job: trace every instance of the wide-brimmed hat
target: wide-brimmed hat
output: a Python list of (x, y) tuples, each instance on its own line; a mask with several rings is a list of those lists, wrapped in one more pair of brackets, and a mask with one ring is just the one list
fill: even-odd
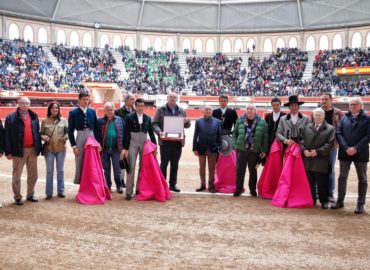
[(230, 155), (233, 149), (232, 148), (232, 141), (230, 136), (228, 135), (223, 135), (221, 138), (221, 146), (219, 150), (219, 153), (225, 156), (226, 156)]
[(304, 102), (300, 102), (298, 98), (298, 96), (294, 95), (293, 96), (289, 96), (289, 101), (288, 103), (284, 103), (284, 106), (290, 106), (288, 105), (293, 104), (295, 103), (300, 105), (304, 104)]

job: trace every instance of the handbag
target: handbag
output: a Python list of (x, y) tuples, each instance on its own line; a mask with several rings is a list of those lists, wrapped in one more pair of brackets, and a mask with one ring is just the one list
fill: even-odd
[[(48, 142), (44, 142), (42, 146), (42, 148), (41, 155), (43, 156), (47, 156), (48, 152), (48, 147), (49, 143)], [(60, 121), (59, 119), (55, 126), (51, 134), (50, 138), (52, 137), (55, 130), (57, 126)]]

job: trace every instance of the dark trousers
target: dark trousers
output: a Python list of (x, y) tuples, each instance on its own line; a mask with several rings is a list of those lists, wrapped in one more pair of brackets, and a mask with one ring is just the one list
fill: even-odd
[(104, 150), (102, 153), (101, 157), (104, 174), (107, 185), (110, 190), (112, 185), (111, 176), (111, 164), (113, 167), (114, 180), (115, 182), (118, 190), (121, 186), (122, 188), (121, 175), (121, 171), (119, 163), (120, 158), (120, 154), (118, 150), (114, 149), (115, 150)]
[(237, 150), (237, 154), (236, 175), (236, 191), (237, 193), (241, 193), (243, 191), (245, 174), (246, 172), (246, 168), (248, 165), (249, 177), (249, 189), (252, 194), (252, 192), (256, 192), (257, 178), (257, 171), (256, 167), (257, 163), (257, 159), (259, 154), (251, 151), (243, 151)]
[(311, 193), (313, 200), (314, 204), (315, 203), (317, 199), (316, 192), (316, 185), (317, 187), (318, 194), (319, 196), (319, 200), (321, 204), (328, 203), (329, 201), (329, 178), (330, 174), (328, 173), (323, 173), (310, 171), (306, 171), (306, 174), (309, 181)]
[[(365, 204), (367, 189), (368, 184), (367, 183), (367, 162), (354, 162), (355, 168), (357, 173), (358, 181), (358, 198), (357, 203), (360, 204)], [(350, 168), (352, 161), (344, 161), (340, 160), (340, 172), (338, 180), (338, 202), (343, 202), (346, 194), (347, 181)]]
[(170, 170), (169, 185), (173, 187), (177, 184), (177, 179), (178, 165), (182, 152), (182, 146), (180, 142), (166, 142), (166, 144), (160, 147), (161, 162), (160, 166), (162, 173), (165, 179), (167, 176), (167, 169), (169, 162), (170, 164)]

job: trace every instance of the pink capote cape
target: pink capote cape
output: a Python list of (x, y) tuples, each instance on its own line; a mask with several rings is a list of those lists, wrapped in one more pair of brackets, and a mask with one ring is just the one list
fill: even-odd
[(312, 207), (313, 205), (313, 200), (311, 194), (309, 183), (306, 175), (304, 166), (299, 145), (296, 143), (286, 149), (284, 157), (285, 159), (284, 164), (279, 180), (277, 189), (274, 196), (272, 200), (272, 205), (279, 207), (297, 208)]
[(220, 193), (234, 193), (236, 190), (236, 152), (233, 150), (230, 155), (224, 155), (220, 154), (215, 168), (215, 183), (214, 181), (215, 190)]
[(144, 145), (143, 152), (141, 167), (141, 170), (139, 174), (139, 194), (135, 196), (135, 199), (141, 201), (154, 199), (158, 201), (163, 202), (172, 198), (172, 195), (169, 189), (166, 181), (161, 171), (157, 160), (153, 152), (156, 150), (157, 146), (149, 140), (147, 140)]
[(271, 146), (269, 154), (265, 165), (259, 180), (258, 185), (258, 193), (259, 197), (266, 199), (271, 199), (273, 198), (277, 188), (283, 165), (282, 160), (282, 156), (283, 146), (281, 142), (276, 139)]
[(79, 192), (76, 196), (76, 201), (82, 204), (104, 204), (107, 200), (111, 200), (112, 198), (111, 194), (105, 180), (100, 156), (99, 152), (99, 148), (100, 144), (95, 140), (94, 136), (90, 136), (87, 140), (84, 147), (84, 156), (83, 167)]

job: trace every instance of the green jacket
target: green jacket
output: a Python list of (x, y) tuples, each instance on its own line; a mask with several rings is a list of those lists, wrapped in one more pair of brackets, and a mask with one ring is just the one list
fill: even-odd
[[(250, 150), (257, 153), (265, 152), (263, 153), (268, 153), (268, 143), (269, 145), (268, 136), (268, 130), (267, 125), (264, 119), (257, 115), (258, 121), (256, 128), (255, 127), (254, 146)], [(246, 114), (242, 115), (236, 122), (233, 134), (232, 140), (233, 148), (239, 150), (246, 151), (245, 144), (245, 127), (244, 123), (246, 120)]]

